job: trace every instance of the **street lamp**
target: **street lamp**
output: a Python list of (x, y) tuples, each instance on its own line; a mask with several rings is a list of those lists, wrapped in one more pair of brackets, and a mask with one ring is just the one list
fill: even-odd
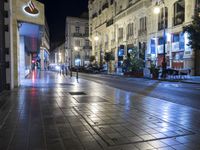
[[(166, 75), (166, 69), (167, 65), (165, 56), (166, 54), (166, 50), (165, 46), (166, 42), (166, 28), (165, 30), (166, 26), (166, 16), (165, 12), (166, 13), (164, 0), (160, 0), (159, 2), (163, 5), (163, 55), (162, 70), (162, 77), (164, 77), (165, 79)], [(154, 14), (159, 14), (160, 12), (160, 8), (158, 3), (156, 3), (156, 6), (154, 8)]]
[[(100, 67), (102, 67), (102, 49), (100, 49)], [(95, 35), (94, 39), (96, 42), (96, 44), (99, 40), (99, 37), (96, 32), (96, 37)]]

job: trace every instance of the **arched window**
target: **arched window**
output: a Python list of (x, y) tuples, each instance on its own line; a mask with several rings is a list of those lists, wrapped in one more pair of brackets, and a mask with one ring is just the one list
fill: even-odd
[(185, 0), (180, 0), (174, 3), (174, 19), (173, 20), (174, 26), (182, 24), (185, 20)]

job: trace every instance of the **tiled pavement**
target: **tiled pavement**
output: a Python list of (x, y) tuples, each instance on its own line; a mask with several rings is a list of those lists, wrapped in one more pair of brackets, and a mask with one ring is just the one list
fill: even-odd
[(31, 77), (24, 82), (22, 87), (11, 92), (5, 92), (0, 95), (0, 99), (7, 102), (0, 108), (0, 150), (99, 150), (103, 149), (108, 150), (170, 150), (200, 150), (200, 111), (191, 108), (150, 97), (124, 91), (93, 82), (89, 82), (85, 80), (79, 80), (78, 84), (75, 79), (65, 78), (58, 74), (50, 73), (43, 73)]

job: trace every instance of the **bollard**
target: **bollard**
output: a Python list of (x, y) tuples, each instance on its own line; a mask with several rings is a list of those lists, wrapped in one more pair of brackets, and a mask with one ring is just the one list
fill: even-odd
[(70, 69), (70, 77), (72, 77), (72, 69)]
[(76, 78), (78, 81), (78, 68), (76, 74)]

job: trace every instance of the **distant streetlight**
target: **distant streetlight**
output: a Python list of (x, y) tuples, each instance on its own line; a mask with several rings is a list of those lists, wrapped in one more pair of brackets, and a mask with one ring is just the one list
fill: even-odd
[(153, 11), (155, 15), (156, 14), (159, 14), (160, 12), (160, 7), (159, 6), (155, 6)]
[[(162, 77), (164, 77), (165, 79), (166, 73), (166, 69), (167, 65), (166, 60), (166, 50), (165, 46), (166, 42), (166, 14), (165, 14), (166, 12), (164, 0), (160, 0), (160, 3), (164, 4), (163, 5), (163, 19), (162, 17), (163, 21), (163, 55), (162, 70)], [(158, 3), (156, 3), (156, 6), (154, 8), (154, 14), (159, 14), (160, 12), (160, 8)]]
[(78, 47), (76, 45), (74, 48), (75, 51), (78, 51)]

